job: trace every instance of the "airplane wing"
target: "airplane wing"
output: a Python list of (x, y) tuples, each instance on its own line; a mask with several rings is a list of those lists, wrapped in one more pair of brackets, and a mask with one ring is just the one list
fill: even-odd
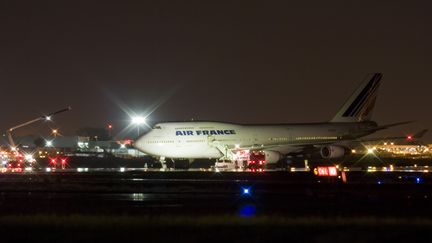
[[(384, 137), (364, 139), (355, 139), (351, 140), (351, 139), (335, 141), (330, 141), (316, 142), (310, 143), (310, 142), (291, 144), (289, 142), (264, 146), (259, 144), (237, 148), (230, 148), (229, 150), (233, 151), (238, 149), (243, 150), (257, 151), (266, 150), (284, 150), (289, 147), (291, 151), (297, 151), (297, 152), (313, 150), (320, 146), (329, 145), (336, 145), (350, 147), (355, 145), (353, 144), (364, 143), (386, 140), (394, 140), (403, 139), (416, 140), (421, 138), (427, 133), (428, 129), (424, 129), (411, 136), (406, 137), (404, 136)], [(391, 126), (395, 126), (396, 124), (390, 124), (391, 125), (386, 125), (387, 127)]]
[(305, 148), (317, 147), (319, 146), (333, 144), (338, 143), (334, 141), (328, 141), (326, 142), (319, 142), (309, 143), (311, 142), (299, 143), (293, 144), (288, 142), (284, 143), (269, 145), (260, 145), (258, 144), (249, 146), (245, 146), (239, 147), (231, 148), (229, 149), (233, 151), (236, 150), (242, 150), (259, 151), (264, 150), (275, 149), (277, 150), (284, 147), (291, 147), (295, 150), (301, 150)]

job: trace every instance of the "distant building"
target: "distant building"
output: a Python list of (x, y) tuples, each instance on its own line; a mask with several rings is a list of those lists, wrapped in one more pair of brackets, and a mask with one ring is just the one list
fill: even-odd
[[(120, 157), (141, 157), (146, 155), (132, 147), (132, 141), (128, 140), (120, 141), (91, 141), (89, 137), (69, 136), (58, 136), (56, 137), (47, 138), (42, 141), (46, 144), (41, 148), (47, 150), (51, 150), (53, 149), (64, 153), (99, 154), (111, 154)], [(41, 138), (38, 136), (24, 136), (22, 137), (15, 137), (15, 141), (18, 146), (25, 149), (37, 149), (36, 140)], [(8, 147), (7, 139), (4, 136), (0, 141), (0, 146)]]
[(431, 154), (432, 149), (432, 145), (412, 144), (396, 144), (393, 142), (387, 142), (374, 146), (369, 146), (368, 149), (370, 151), (375, 151), (381, 154), (388, 154), (396, 156), (430, 156)]

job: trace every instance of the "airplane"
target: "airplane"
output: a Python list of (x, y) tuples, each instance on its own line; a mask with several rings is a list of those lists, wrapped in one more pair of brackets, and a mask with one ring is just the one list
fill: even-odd
[[(159, 123), (153, 126), (151, 130), (137, 139), (134, 144), (135, 148), (146, 154), (161, 158), (161, 163), (166, 158), (177, 159), (181, 158), (186, 159), (215, 159), (235, 161), (237, 152), (241, 151), (249, 153), (255, 151), (261, 151), (264, 155), (267, 164), (275, 163), (291, 154), (308, 154), (315, 152), (326, 159), (340, 158), (349, 154), (351, 150), (347, 144), (362, 141), (361, 138), (381, 130), (400, 125), (406, 124), (411, 122), (402, 122), (379, 126), (376, 122), (372, 121), (371, 117), (383, 75), (382, 73), (373, 73), (368, 75), (362, 83), (330, 121), (321, 123), (283, 124), (240, 124), (224, 122), (204, 121), (172, 122)], [(426, 131), (424, 130), (411, 138), (421, 137)], [(404, 137), (394, 137), (391, 139), (406, 138)]]

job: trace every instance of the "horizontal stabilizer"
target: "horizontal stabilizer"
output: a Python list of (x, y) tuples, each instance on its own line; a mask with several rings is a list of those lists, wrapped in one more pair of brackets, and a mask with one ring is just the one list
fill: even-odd
[(387, 128), (403, 125), (412, 123), (415, 121), (403, 121), (405, 122), (401, 122), (390, 124), (384, 125), (376, 127), (373, 128), (368, 130), (368, 132), (375, 132), (380, 130), (389, 129)]
[(376, 141), (391, 140), (395, 140), (406, 139), (411, 140), (416, 139), (420, 139), (427, 133), (428, 129), (425, 129), (418, 132), (412, 136), (406, 136), (388, 137), (382, 137), (378, 138), (362, 139), (359, 141), (364, 142), (371, 142)]
[(428, 131), (428, 129), (425, 129), (413, 135), (414, 140), (415, 139), (419, 139), (423, 137)]

